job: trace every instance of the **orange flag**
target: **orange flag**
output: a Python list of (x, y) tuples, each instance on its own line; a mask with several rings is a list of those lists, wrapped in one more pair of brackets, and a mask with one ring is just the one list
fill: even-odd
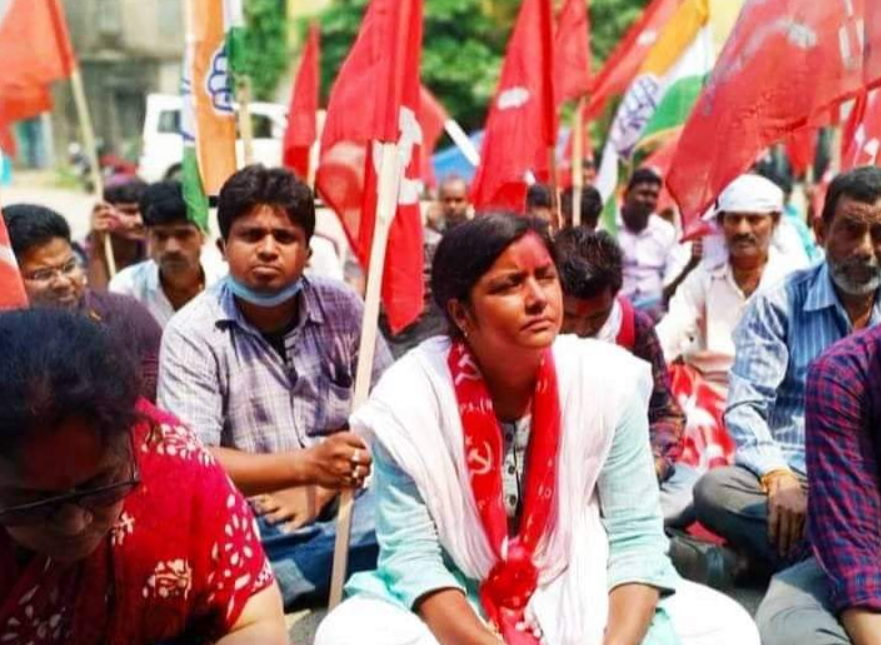
[(8, 126), (16, 121), (33, 117), (52, 108), (49, 83), (69, 77), (76, 65), (63, 13), (57, 0), (11, 0), (4, 12), (0, 9), (0, 42), (2, 46), (2, 64), (0, 68), (0, 146), (10, 154), (14, 153), (13, 142), (7, 131)]

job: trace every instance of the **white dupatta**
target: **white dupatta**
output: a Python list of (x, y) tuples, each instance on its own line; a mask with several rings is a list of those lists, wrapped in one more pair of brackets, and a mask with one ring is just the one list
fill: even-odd
[[(550, 645), (600, 645), (608, 613), (608, 591), (606, 581), (608, 541), (600, 519), (596, 482), (610, 450), (617, 422), (636, 390), (645, 409), (653, 386), (649, 365), (616, 346), (572, 336), (560, 336), (553, 347), (558, 377), (562, 419), (554, 527), (538, 549), (539, 585), (529, 603)], [(368, 402), (352, 415), (349, 425), (369, 442), (378, 440), (398, 464), (414, 481), (436, 525), (439, 541), (463, 574), (472, 579), (483, 580), (496, 562), (484, 532), (471, 489), (465, 462), (463, 432), (447, 362), (450, 340), (436, 337), (415, 348), (385, 373)]]

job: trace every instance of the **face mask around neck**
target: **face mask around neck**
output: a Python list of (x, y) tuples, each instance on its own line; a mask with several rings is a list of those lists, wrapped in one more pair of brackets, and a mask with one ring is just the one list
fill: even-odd
[(261, 293), (254, 290), (235, 279), (232, 275), (228, 275), (226, 279), (226, 283), (229, 288), (236, 297), (246, 302), (255, 306), (267, 308), (275, 307), (284, 303), (298, 295), (303, 287), (302, 277), (279, 291), (270, 293)]

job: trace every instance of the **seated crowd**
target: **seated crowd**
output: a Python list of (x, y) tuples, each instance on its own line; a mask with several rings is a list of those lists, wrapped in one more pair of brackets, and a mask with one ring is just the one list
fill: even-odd
[[(258, 166), (238, 170), (223, 186), (217, 202), (218, 243), (189, 220), (180, 183), (132, 181), (108, 188), (83, 246), (74, 242), (64, 217), (40, 205), (12, 204), (2, 212), (31, 308), (0, 314), (0, 644), (286, 643), (284, 612), (327, 602), (342, 492), (355, 492), (345, 601), (324, 618), (314, 638), (318, 645), (408, 644), (609, 645), (871, 645), (881, 633), (881, 300), (881, 169), (860, 167), (833, 179), (810, 239), (793, 244), (785, 191), (758, 173), (740, 176), (721, 192), (697, 239), (680, 243), (677, 225), (656, 213), (663, 180), (648, 168), (632, 173), (617, 214), (609, 216), (595, 187), (561, 194), (537, 184), (528, 192), (528, 215), (472, 212), (464, 179), (445, 178), (424, 227), (426, 301), (422, 317), (395, 336), (381, 323), (367, 404), (353, 406), (363, 312), (360, 275), (344, 281), (311, 259), (317, 236), (314, 194), (289, 171)], [(754, 620), (729, 594), (735, 584), (768, 586)]]

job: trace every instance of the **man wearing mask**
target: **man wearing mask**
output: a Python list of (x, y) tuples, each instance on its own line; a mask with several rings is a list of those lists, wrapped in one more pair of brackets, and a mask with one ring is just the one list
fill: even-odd
[[(258, 518), (262, 540), (288, 607), (309, 600), (327, 600), (335, 539), (335, 500), (340, 489), (361, 489), (371, 467), (370, 451), (358, 436), (346, 431), (354, 390), (363, 308), (360, 298), (340, 281), (303, 276), (316, 219), (312, 192), (289, 171), (254, 165), (232, 174), (220, 191), (217, 217), (230, 275), (198, 296), (166, 325), (160, 359), (159, 404), (182, 419), (210, 449), (239, 489), (250, 498)], [(372, 492), (368, 489), (355, 500), (349, 573), (373, 567), (377, 553)], [(374, 381), (392, 361), (387, 347), (378, 341), (373, 372)]]

